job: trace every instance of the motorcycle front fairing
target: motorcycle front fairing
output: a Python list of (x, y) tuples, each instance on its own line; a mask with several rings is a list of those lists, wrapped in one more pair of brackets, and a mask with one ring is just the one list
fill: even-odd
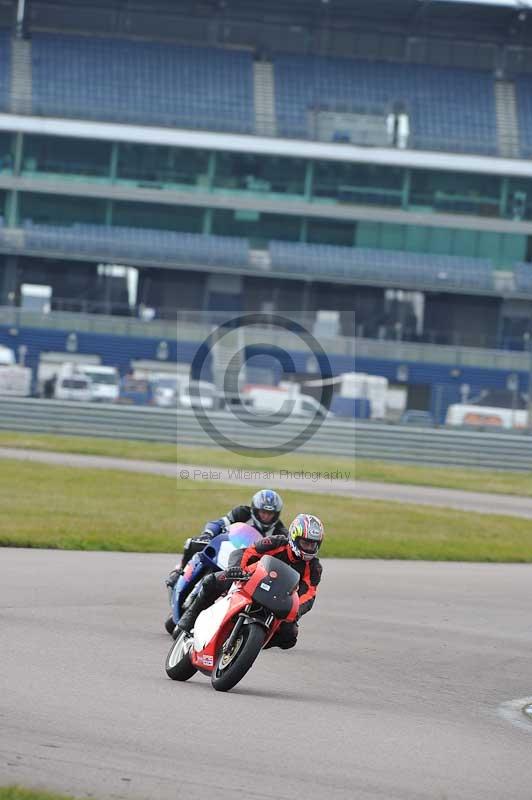
[(287, 564), (274, 556), (264, 555), (256, 565), (252, 576), (246, 586), (246, 590), (251, 596), (253, 601), (271, 612), (275, 617), (289, 622), (295, 621), (299, 607), (299, 597), (297, 593), (300, 578), (299, 573)]
[(233, 584), (229, 592), (199, 614), (194, 627), (193, 647), (190, 654), (192, 663), (203, 673), (210, 674), (214, 666), (219, 651), (227, 637), (238, 615), (249, 606), (250, 598), (238, 590), (237, 584)]

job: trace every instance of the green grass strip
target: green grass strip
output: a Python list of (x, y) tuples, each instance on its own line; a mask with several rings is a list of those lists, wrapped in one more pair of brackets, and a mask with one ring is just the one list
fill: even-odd
[(13, 786), (0, 787), (0, 800), (74, 800), (71, 796), (64, 795), (40, 790), (36, 790), (23, 788), (17, 785), (11, 785)]
[[(172, 478), (110, 470), (69, 468), (3, 459), (0, 463), (0, 485), (5, 513), (0, 516), (0, 546), (172, 553), (179, 552), (186, 537), (200, 532), (204, 523), (219, 516), (231, 507), (247, 499), (251, 488), (212, 482), (189, 481), (178, 482)], [(286, 491), (283, 517), (287, 522), (302, 511), (319, 515), (326, 527), (326, 541), (322, 552), (324, 557), (343, 557), (501, 562), (532, 562), (532, 528), (530, 520), (436, 508)]]
[(269, 458), (252, 456), (239, 456), (221, 449), (190, 447), (144, 442), (69, 436), (2, 432), (0, 436), (0, 446), (24, 448), (69, 453), (75, 453), (167, 462), (237, 468), (277, 472), (281, 469), (331, 472), (339, 469), (348, 473), (352, 479), (456, 489), (489, 493), (498, 493), (532, 497), (532, 477), (529, 473), (422, 466), (356, 459), (352, 460), (320, 456), (292, 454)]

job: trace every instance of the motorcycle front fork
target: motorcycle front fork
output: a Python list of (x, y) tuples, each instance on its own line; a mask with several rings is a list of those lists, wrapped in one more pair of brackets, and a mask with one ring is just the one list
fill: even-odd
[(268, 633), (275, 618), (273, 614), (269, 615), (266, 620), (260, 620), (255, 617), (250, 617), (248, 611), (249, 613), (250, 606), (248, 606), (239, 616), (235, 625), (229, 637), (224, 643), (222, 647), (222, 652), (228, 652), (233, 646), (243, 625), (252, 623), (262, 625)]

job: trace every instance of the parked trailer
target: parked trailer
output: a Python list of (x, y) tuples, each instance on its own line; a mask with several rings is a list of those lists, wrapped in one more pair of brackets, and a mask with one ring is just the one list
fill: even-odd
[(524, 410), (493, 407), (488, 406), (461, 404), (453, 404), (448, 407), (446, 418), (446, 425), (479, 428), (520, 429), (526, 429), (528, 425), (528, 412)]

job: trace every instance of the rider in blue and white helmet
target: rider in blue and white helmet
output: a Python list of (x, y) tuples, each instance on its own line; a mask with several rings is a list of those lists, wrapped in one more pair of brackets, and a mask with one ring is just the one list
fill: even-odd
[(267, 488), (256, 493), (253, 497), (251, 503), (251, 524), (260, 532), (265, 536), (270, 534), (283, 532), (279, 528), (286, 530), (283, 524), (278, 525), (281, 511), (283, 506), (282, 498), (274, 491)]
[(194, 553), (204, 548), (206, 542), (225, 530), (232, 524), (238, 522), (246, 523), (253, 527), (264, 536), (279, 535), (288, 536), (288, 531), (280, 518), (283, 502), (279, 494), (272, 489), (262, 489), (254, 494), (249, 505), (239, 505), (230, 510), (225, 516), (213, 521), (206, 523), (202, 534), (198, 537), (187, 539), (184, 546), (183, 557), (180, 565), (173, 570), (166, 581), (167, 586), (173, 587), (182, 571)]

